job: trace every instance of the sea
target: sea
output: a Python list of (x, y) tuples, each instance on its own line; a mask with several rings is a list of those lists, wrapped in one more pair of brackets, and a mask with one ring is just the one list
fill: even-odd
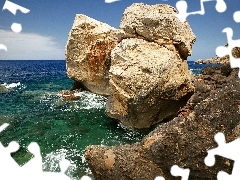
[[(126, 144), (131, 144), (142, 140), (142, 138), (150, 132), (153, 128), (146, 130), (135, 130), (127, 128), (106, 116), (105, 111), (105, 104), (108, 98), (98, 95), (96, 95), (86, 91), (80, 92), (80, 98), (76, 100), (64, 101), (61, 95), (61, 90), (69, 90), (74, 81), (69, 79), (66, 74), (66, 62), (63, 60), (2, 60), (0, 63), (0, 125), (7, 123), (11, 124), (5, 130), (0, 133), (0, 142), (6, 147), (10, 142), (15, 141), (21, 146), (18, 151), (11, 154), (12, 158), (21, 166), (25, 164), (34, 157), (27, 149), (28, 145), (32, 142), (36, 142), (40, 147), (42, 158), (43, 170), (49, 172), (60, 172), (59, 163), (63, 158), (70, 160), (70, 165), (66, 173), (72, 180), (78, 180), (85, 175), (93, 177), (84, 157), (85, 148), (89, 145), (97, 145), (108, 146)], [(189, 70), (196, 74), (200, 73), (202, 68), (207, 65), (197, 65), (192, 61), (188, 61)]]

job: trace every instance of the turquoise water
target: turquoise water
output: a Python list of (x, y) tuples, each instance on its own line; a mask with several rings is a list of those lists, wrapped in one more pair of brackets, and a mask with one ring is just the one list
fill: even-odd
[(6, 90), (0, 88), (0, 125), (9, 122), (10, 126), (0, 134), (0, 140), (6, 147), (10, 141), (17, 141), (22, 148), (11, 156), (21, 165), (27, 162), (33, 156), (26, 149), (30, 142), (37, 142), (40, 146), (43, 159), (43, 167), (45, 171), (59, 171), (58, 162), (64, 157), (71, 161), (71, 165), (66, 173), (73, 179), (79, 179), (84, 175), (91, 174), (83, 156), (86, 146), (91, 145), (115, 145), (138, 142), (151, 130), (139, 131), (128, 129), (109, 118), (105, 114), (105, 108), (106, 98), (87, 92), (82, 92), (80, 100), (70, 101), (63, 101), (59, 93), (62, 90), (70, 89), (73, 81), (66, 76), (65, 61), (0, 61), (0, 84), (20, 83), (20, 85)]

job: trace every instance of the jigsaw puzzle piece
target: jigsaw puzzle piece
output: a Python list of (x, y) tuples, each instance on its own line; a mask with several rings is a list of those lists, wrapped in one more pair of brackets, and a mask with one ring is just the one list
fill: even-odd
[(185, 169), (178, 167), (180, 166), (174, 165), (171, 167), (171, 174), (174, 176), (181, 176), (182, 178), (182, 180), (188, 180), (190, 172), (190, 170), (189, 169)]
[(218, 180), (233, 179), (238, 179), (240, 176), (240, 170), (239, 172), (240, 166), (240, 160), (239, 156), (240, 148), (240, 139), (238, 138), (232, 142), (226, 143), (224, 134), (222, 133), (217, 133), (214, 138), (215, 138), (215, 140), (218, 144), (218, 146), (219, 147), (208, 150), (208, 154), (204, 160), (205, 164), (208, 166), (213, 166), (215, 163), (215, 155), (217, 155), (230, 159), (234, 161), (234, 165), (233, 167), (232, 174), (230, 175), (223, 171), (220, 171), (218, 174)]
[(16, 15), (17, 10), (20, 10), (21, 12), (26, 14), (26, 13), (30, 12), (30, 10), (19, 5), (11, 2), (12, 1), (6, 0), (2, 10), (6, 10), (6, 9), (10, 11), (12, 14)]
[(19, 168), (20, 168), (17, 162), (11, 157), (11, 153), (13, 153), (19, 150), (19, 146), (20, 147), (18, 143), (14, 141), (11, 141), (7, 147), (4, 147), (0, 142), (0, 170), (1, 174), (9, 175), (13, 173), (11, 172), (18, 172)]
[[(231, 68), (240, 68), (240, 58), (237, 58), (233, 57), (232, 53), (232, 49), (236, 47), (240, 47), (240, 39), (236, 40), (234, 40), (232, 39), (233, 35), (233, 30), (230, 28), (228, 27), (224, 29), (223, 30), (222, 32), (226, 33), (228, 44), (228, 46), (227, 47), (223, 46), (220, 46), (216, 48), (216, 55), (220, 57), (222, 57), (226, 55), (229, 55), (230, 64)], [(240, 76), (240, 71), (238, 74), (239, 78)]]
[[(200, 15), (204, 15), (205, 13), (204, 3), (210, 1), (215, 1), (213, 0), (200, 0), (200, 11), (189, 12), (189, 14), (187, 11), (188, 5), (186, 1), (185, 0), (181, 0), (176, 3), (176, 9), (177, 9), (179, 13), (177, 14), (176, 15), (181, 22), (187, 21), (186, 20), (186, 18), (190, 15), (194, 15), (198, 14)], [(225, 12), (227, 8), (227, 6), (224, 0), (216, 0), (216, 4), (215, 9), (220, 13)]]

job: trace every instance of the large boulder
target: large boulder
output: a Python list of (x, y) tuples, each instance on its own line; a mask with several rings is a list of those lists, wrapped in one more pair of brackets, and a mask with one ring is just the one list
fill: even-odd
[(145, 39), (149, 41), (153, 41), (161, 45), (163, 44), (167, 45), (170, 44), (174, 44), (179, 52), (179, 53), (185, 60), (192, 52), (192, 44), (195, 42), (196, 38), (187, 22), (181, 22), (176, 16), (177, 10), (169, 5), (166, 4), (148, 5), (141, 3), (134, 3), (124, 11), (121, 22), (120, 27), (122, 29), (129, 34), (135, 35), (136, 37)]
[(117, 34), (120, 32), (118, 30), (106, 24), (93, 19), (81, 14), (77, 14), (74, 21), (73, 26), (69, 34), (65, 52), (67, 69), (67, 75), (71, 78), (78, 82), (81, 82), (86, 88), (94, 93), (105, 95), (109, 95), (108, 77), (108, 73), (110, 66), (110, 54), (111, 50), (115, 47), (118, 42)]
[(107, 115), (122, 122), (126, 126), (134, 128), (147, 128), (167, 118), (175, 116), (181, 106), (185, 105), (185, 104), (192, 94), (194, 90), (193, 84), (192, 84), (186, 61), (181, 58), (177, 52), (174, 46), (169, 49), (156, 43), (147, 41), (142, 39), (132, 38), (123, 40), (112, 50), (111, 57), (111, 67), (109, 73), (109, 82), (111, 91), (106, 108)]
[[(176, 164), (181, 167), (190, 169), (190, 175), (189, 179), (205, 180), (217, 179), (217, 173), (220, 171), (225, 171), (230, 174), (233, 167), (233, 161), (219, 156), (215, 156), (216, 162), (214, 166), (210, 167), (205, 165), (204, 160), (207, 155), (207, 151), (218, 146), (214, 139), (215, 134), (222, 131), (226, 137), (227, 142), (233, 141), (240, 136), (240, 115), (239, 108), (240, 86), (240, 80), (237, 76), (237, 70), (226, 74), (226, 68), (221, 69), (217, 69), (218, 76), (222, 75), (222, 84), (219, 86), (214, 86), (218, 81), (216, 77), (208, 81), (210, 75), (214, 75), (214, 70), (207, 69), (203, 75), (197, 76), (196, 82), (200, 77), (202, 86), (210, 86), (209, 90), (205, 92), (204, 88), (196, 87), (196, 96), (200, 97), (194, 101), (189, 99), (189, 104), (193, 107), (192, 111), (187, 115), (181, 117), (177, 117), (170, 121), (160, 125), (148, 135), (140, 142), (132, 145), (123, 145), (110, 147), (102, 146), (91, 146), (87, 147), (85, 154), (86, 159), (96, 179), (101, 180), (105, 179), (138, 180), (152, 180), (157, 176), (163, 176), (167, 180), (172, 180), (177, 179), (170, 174), (171, 167)], [(111, 166), (107, 166), (111, 160)], [(111, 152), (110, 155), (106, 152)]]

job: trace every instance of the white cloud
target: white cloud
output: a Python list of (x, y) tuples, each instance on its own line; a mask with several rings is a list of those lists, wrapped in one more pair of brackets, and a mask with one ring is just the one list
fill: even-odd
[(0, 44), (2, 44), (6, 45), (8, 51), (0, 50), (0, 60), (56, 60), (56, 59), (60, 60), (64, 59), (64, 48), (59, 47), (57, 43), (54, 38), (55, 37), (48, 36), (44, 36), (39, 34), (33, 33), (15, 33), (11, 31), (3, 30), (0, 29)]

